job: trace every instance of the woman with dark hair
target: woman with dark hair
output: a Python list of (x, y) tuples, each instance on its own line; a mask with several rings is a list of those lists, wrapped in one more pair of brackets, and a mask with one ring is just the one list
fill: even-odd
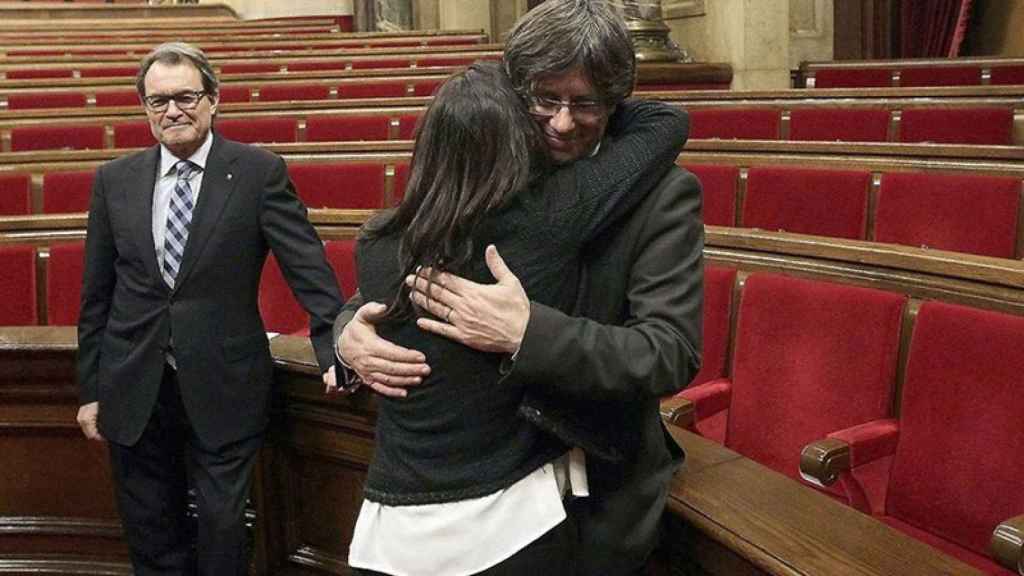
[(526, 383), (503, 379), (502, 356), (477, 351), (418, 329), (415, 319), (423, 313), (411, 301), (403, 279), (421, 266), (483, 282), (491, 279), (483, 258), (486, 247), (495, 245), (520, 278), (531, 299), (569, 311), (575, 301), (581, 247), (637, 204), (673, 164), (686, 138), (686, 114), (659, 103), (626, 101), (609, 117), (611, 107), (600, 102), (550, 102), (558, 114), (564, 106), (574, 115), (603, 115), (604, 120), (623, 127), (618, 138), (603, 141), (602, 161), (590, 157), (559, 168), (548, 163), (539, 127), (498, 63), (478, 63), (442, 84), (422, 121), (414, 147), (410, 177), (402, 204), (373, 218), (363, 229), (356, 251), (361, 296), (390, 306), (378, 329), (389, 341), (425, 352), (433, 372), (403, 399), (379, 397), (375, 455), (365, 483), (365, 499), (351, 544), (349, 562), (359, 574), (475, 574), (572, 573), (572, 531), (562, 506), (564, 482), (555, 463), (569, 448), (518, 414)]

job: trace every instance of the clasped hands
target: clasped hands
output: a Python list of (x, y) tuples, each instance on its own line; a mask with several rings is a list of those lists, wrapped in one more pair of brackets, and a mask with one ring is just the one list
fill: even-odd
[[(414, 303), (435, 317), (420, 317), (416, 324), (425, 331), (440, 335), (475, 349), (487, 352), (514, 354), (519, 348), (529, 320), (530, 302), (519, 280), (506, 265), (492, 244), (485, 250), (485, 261), (497, 283), (481, 284), (447, 273), (439, 273), (429, 282), (432, 270), (427, 267), (404, 279)], [(374, 324), (379, 321), (387, 306), (372, 302), (362, 305), (343, 331), (337, 343), (341, 356), (367, 386), (384, 396), (401, 397), (407, 395), (407, 388), (419, 384), (431, 371), (422, 352), (393, 344), (378, 336)], [(323, 375), (327, 393), (338, 392), (333, 368)]]

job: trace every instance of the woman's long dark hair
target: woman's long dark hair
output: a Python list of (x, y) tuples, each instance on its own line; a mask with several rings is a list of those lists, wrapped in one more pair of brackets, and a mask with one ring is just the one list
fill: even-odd
[[(438, 89), (419, 126), (410, 167), (410, 174), (403, 201), (395, 210), (368, 223), (362, 232), (366, 238), (373, 239), (401, 233), (399, 256), (402, 278), (415, 272), (417, 266), (430, 267), (436, 272), (460, 270), (473, 256), (473, 236), (485, 214), (504, 204), (516, 193), (531, 185), (531, 175), (541, 173), (544, 155), (540, 131), (500, 65), (494, 62), (479, 62), (450, 78)], [(410, 317), (413, 311), (404, 282), (385, 316), (390, 319)]]

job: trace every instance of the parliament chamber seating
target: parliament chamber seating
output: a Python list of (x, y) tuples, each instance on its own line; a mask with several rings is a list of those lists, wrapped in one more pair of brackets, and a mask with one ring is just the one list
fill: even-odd
[[(259, 308), (267, 331), (288, 334), (308, 335), (309, 325), (309, 317), (294, 297), (274, 256), (270, 254), (264, 267), (259, 290)], [(355, 239), (326, 240), (324, 247), (327, 259), (334, 273), (343, 297), (347, 299), (357, 290), (356, 271), (354, 251)]]
[(723, 377), (687, 387), (679, 396), (692, 402), (698, 431), (701, 421), (726, 412), (724, 446), (790, 477), (799, 478), (799, 453), (803, 446), (831, 431), (891, 416), (903, 311), (907, 298), (889, 292), (770, 274), (754, 274), (745, 278), (738, 305), (731, 368)]
[(46, 324), (56, 326), (77, 326), (80, 307), (80, 298), (84, 266), (84, 241), (52, 244), (49, 248), (46, 263)]
[(18, 174), (0, 173), (0, 216), (26, 215), (31, 213), (31, 177), (27, 174)]
[(1024, 84), (1024, 58), (939, 58), (928, 59), (877, 60), (818, 62), (804, 62), (799, 66), (806, 88), (849, 88), (898, 86), (907, 87), (991, 85)]
[[(736, 531), (739, 554), (758, 567), (785, 566), (769, 573), (806, 576), (814, 574), (970, 574), (902, 539), (814, 499), (818, 495), (797, 480), (800, 448), (809, 441), (852, 424), (897, 418), (904, 427), (907, 387), (900, 390), (901, 340), (912, 330), (915, 344), (928, 301), (916, 320), (900, 281), (916, 282), (889, 272), (899, 266), (848, 259), (795, 257), (756, 243), (760, 229), (835, 238), (837, 247), (872, 240), (982, 253), (1016, 258), (1016, 220), (1006, 231), (1006, 214), (1019, 214), (1020, 177), (956, 174), (934, 186), (926, 169), (828, 166), (736, 161), (703, 154), (691, 163), (685, 152), (680, 161), (698, 174), (706, 191), (705, 220), (710, 227), (706, 253), (703, 366), (692, 387), (697, 431), (736, 450), (708, 447), (686, 435), (690, 456), (670, 495), (670, 518), (713, 518), (720, 532)], [(257, 566), (315, 567), (333, 573), (344, 572), (344, 553), (365, 462), (372, 447), (372, 403), (363, 398), (325, 399), (309, 353), (281, 355), (300, 340), (284, 336), (273, 341), (286, 408), (275, 415), (267, 451), (257, 473), (254, 542)], [(300, 142), (379, 141), (411, 138), (419, 114), (327, 114), (277, 118), (241, 114), (219, 118), (218, 126), (229, 137), (257, 142), (279, 142), (295, 186), (325, 242), (325, 252), (346, 297), (356, 290), (353, 229), (373, 210), (399, 201), (408, 177), (408, 150), (373, 160), (368, 152), (319, 158), (315, 145), (303, 150)], [(740, 111), (695, 109), (693, 138), (749, 138), (764, 140), (886, 142), (906, 133), (906, 108), (900, 106), (896, 130), (891, 109), (760, 108), (755, 104)], [(0, 261), (7, 250), (28, 254), (29, 324), (75, 325), (84, 244), (44, 232), (24, 246), (7, 237), (0, 217)], [(78, 224), (53, 226), (60, 231), (81, 235), (96, 156), (68, 156), (69, 161), (12, 175), (0, 171), (0, 215), (9, 183), (14, 214), (33, 211), (32, 179), (42, 182), (40, 223), (51, 213), (64, 212)], [(790, 524), (784, 513), (767, 513), (767, 536), (755, 526), (763, 508), (747, 508), (738, 514), (687, 514), (686, 509), (769, 493), (770, 477), (737, 491), (734, 483), (700, 482), (699, 473), (738, 472), (746, 463), (736, 452), (787, 475), (788, 507), (809, 518), (808, 510), (827, 510), (824, 522), (844, 524), (838, 536), (825, 527), (802, 529)], [(264, 268), (258, 301), (269, 331), (305, 335), (309, 320), (295, 301), (272, 255)], [(223, 102), (261, 102), (324, 99), (322, 85), (313, 84), (222, 86)], [(969, 546), (944, 531), (932, 542), (907, 527), (925, 533), (919, 518), (884, 514), (879, 519), (981, 568), (959, 548), (984, 555), (982, 539), (971, 531)], [(139, 115), (130, 122), (103, 122), (102, 128), (116, 149), (150, 145), (153, 137)], [(134, 90), (88, 92), (96, 106), (139, 107)], [(898, 230), (906, 213), (935, 208), (938, 231)], [(892, 545), (909, 559), (886, 563), (846, 534)], [(277, 64), (234, 63), (221, 66), (225, 74), (276, 73)], [(856, 475), (873, 497), (884, 482), (876, 467)], [(781, 550), (764, 541), (774, 532), (810, 554)], [(430, 95), (440, 80), (431, 80), (396, 95)], [(361, 84), (355, 93), (338, 86), (327, 98), (368, 98)], [(1019, 498), (992, 504), (1024, 514)], [(912, 301), (947, 295), (926, 289), (909, 295)], [(755, 239), (750, 245), (729, 244), (726, 235)], [(860, 265), (863, 276), (849, 283), (844, 275)], [(938, 483), (943, 477), (926, 469), (917, 475)], [(828, 562), (845, 562), (849, 571), (830, 570)], [(116, 521), (102, 526), (116, 542)], [(702, 457), (714, 453), (715, 463), (702, 470)], [(42, 524), (70, 540), (64, 527)], [(1, 495), (12, 493), (8, 486), (0, 474)], [(792, 268), (776, 269), (779, 260), (792, 261)], [(949, 225), (941, 218), (959, 214), (960, 220)], [(906, 571), (878, 569), (878, 565), (906, 567)], [(349, 67), (359, 70), (367, 61), (353, 60)], [(983, 206), (961, 207), (966, 197)], [(991, 426), (1005, 430), (1005, 416)], [(115, 574), (123, 558), (109, 562)], [(820, 531), (834, 538), (814, 541)], [(960, 412), (942, 420), (959, 422)], [(906, 253), (927, 259), (912, 247)], [(844, 494), (833, 486), (832, 500)], [(996, 350), (992, 362), (1005, 360)], [(380, 58), (378, 65), (399, 64)], [(974, 447), (978, 458), (987, 447)]]
[(24, 326), (37, 324), (37, 304), (35, 263), (36, 257), (35, 247), (28, 245), (18, 245), (10, 246), (0, 245), (0, 270), (4, 270), (0, 277), (0, 326)]
[[(1017, 573), (995, 563), (989, 554), (990, 541), (997, 526), (1024, 512), (1024, 494), (1019, 489), (1024, 473), (1024, 461), (1016, 457), (1024, 437), (1024, 400), (1019, 391), (1020, 374), (1024, 373), (1024, 349), (1020, 345), (1024, 327), (1024, 317), (941, 302), (925, 302), (917, 313), (901, 392), (899, 416), (828, 433), (828, 440), (805, 449), (816, 456), (810, 462), (818, 462), (819, 453), (828, 453), (830, 463), (841, 449), (847, 454), (846, 465), (827, 466), (829, 484), (836, 479), (856, 508), (989, 574), (1007, 576)], [(879, 497), (864, 488), (855, 473), (883, 460), (885, 488)], [(821, 483), (817, 466), (808, 466), (810, 478)]]

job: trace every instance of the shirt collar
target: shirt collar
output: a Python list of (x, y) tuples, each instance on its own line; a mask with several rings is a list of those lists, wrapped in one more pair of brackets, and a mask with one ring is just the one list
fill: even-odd
[[(213, 137), (213, 131), (210, 129), (203, 144), (187, 159), (205, 171), (205, 167), (209, 153), (212, 147)], [(181, 159), (175, 156), (165, 145), (161, 144), (161, 161), (159, 174), (162, 176), (168, 175), (175, 167)]]

